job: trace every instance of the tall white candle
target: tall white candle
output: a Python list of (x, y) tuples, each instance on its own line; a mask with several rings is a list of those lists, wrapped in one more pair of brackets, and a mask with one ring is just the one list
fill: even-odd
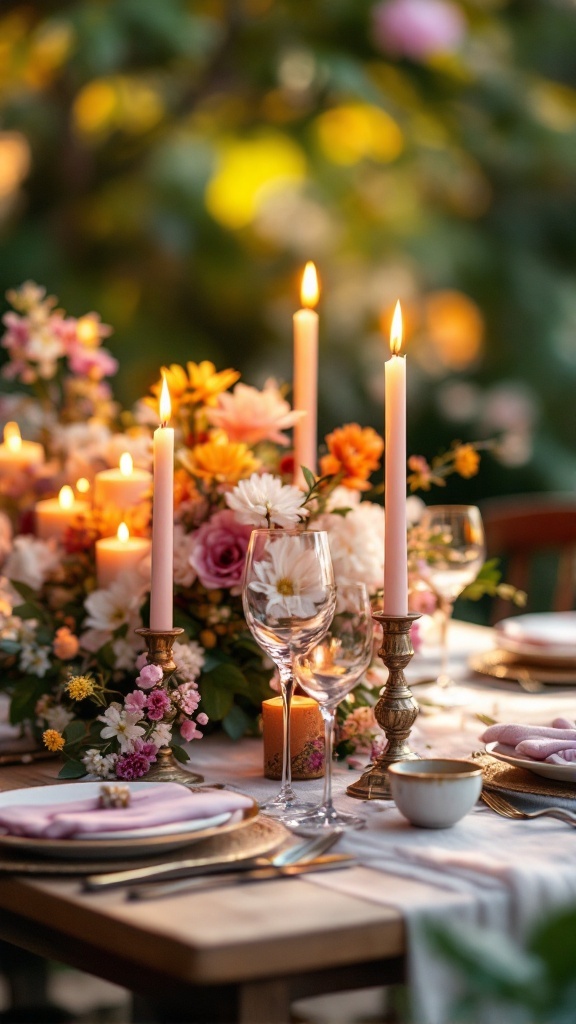
[(174, 492), (174, 429), (167, 426), (171, 413), (170, 394), (164, 377), (160, 398), (160, 426), (154, 431), (153, 448), (153, 497), (151, 582), (150, 629), (158, 631), (171, 630), (173, 625), (173, 514)]
[(406, 362), (400, 351), (402, 340), (402, 315), (399, 301), (394, 312), (390, 336), (391, 357), (385, 363), (385, 558), (384, 581), (384, 613), (390, 615), (406, 615), (408, 608), (406, 484)]
[(304, 466), (316, 474), (317, 464), (317, 392), (318, 370), (318, 315), (314, 308), (318, 300), (319, 292), (316, 268), (310, 261), (305, 268), (302, 280), (301, 293), (302, 307), (293, 315), (294, 359), (293, 404), (295, 409), (305, 414), (296, 422), (294, 429), (294, 483), (299, 486), (304, 486), (304, 478), (300, 467)]

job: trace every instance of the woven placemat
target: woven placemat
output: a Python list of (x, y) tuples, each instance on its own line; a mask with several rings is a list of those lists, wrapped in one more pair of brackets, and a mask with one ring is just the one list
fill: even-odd
[(497, 760), (485, 753), (478, 753), (473, 759), (482, 767), (484, 784), (485, 788), (543, 796), (555, 798), (574, 799), (576, 804), (576, 791), (573, 783), (554, 780), (540, 777), (527, 770)]

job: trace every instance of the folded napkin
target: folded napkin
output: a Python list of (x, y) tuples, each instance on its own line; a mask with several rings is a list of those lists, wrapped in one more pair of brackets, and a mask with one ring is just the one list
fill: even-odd
[(513, 747), (519, 756), (561, 765), (576, 763), (576, 723), (564, 718), (555, 718), (551, 726), (537, 726), (514, 724), (501, 724), (488, 727), (480, 738), (485, 742), (496, 741)]
[(232, 813), (252, 806), (252, 800), (242, 794), (221, 790), (192, 790), (175, 783), (162, 783), (141, 791), (130, 790), (130, 804), (126, 807), (102, 808), (97, 797), (87, 798), (71, 802), (57, 802), (57, 790), (53, 804), (42, 805), (22, 804), (0, 809), (0, 833), (26, 837), (59, 839), (91, 833), (122, 831), (213, 817), (227, 812)]

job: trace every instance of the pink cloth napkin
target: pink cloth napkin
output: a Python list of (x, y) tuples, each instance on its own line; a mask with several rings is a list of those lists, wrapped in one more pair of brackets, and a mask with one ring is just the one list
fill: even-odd
[(553, 721), (551, 726), (537, 726), (513, 724), (492, 725), (482, 734), (481, 739), (486, 743), (496, 741), (514, 747), (516, 752), (520, 756), (562, 765), (576, 763), (576, 723), (564, 718), (558, 718)]
[(142, 828), (213, 817), (227, 812), (231, 813), (250, 807), (253, 801), (244, 795), (224, 790), (211, 790), (193, 791), (176, 783), (162, 783), (141, 792), (132, 790), (129, 807), (103, 808), (99, 806), (97, 796), (66, 803), (55, 804), (10, 806), (0, 810), (0, 833), (20, 836), (59, 839), (81, 834)]

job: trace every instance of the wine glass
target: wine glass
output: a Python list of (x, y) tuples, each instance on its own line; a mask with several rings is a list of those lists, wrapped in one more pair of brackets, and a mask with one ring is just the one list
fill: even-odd
[(440, 637), (441, 655), (440, 671), (436, 683), (445, 699), (447, 689), (455, 686), (448, 669), (448, 631), (455, 600), (476, 577), (485, 560), (485, 543), (483, 526), (480, 511), (476, 506), (456, 505), (429, 506), (424, 510), (419, 524), (420, 544), (417, 571), (436, 597), (441, 615)]
[(309, 812), (292, 816), (287, 823), (305, 832), (324, 832), (334, 829), (358, 828), (364, 825), (366, 819), (347, 813), (339, 812), (334, 808), (332, 796), (332, 763), (335, 716), (337, 706), (353, 688), (370, 664), (373, 654), (373, 625), (369, 595), (365, 584), (338, 584), (336, 610), (328, 632), (310, 651), (296, 655), (294, 662), (294, 674), (299, 685), (307, 694), (318, 702), (325, 726), (325, 774), (322, 804)]
[(323, 531), (307, 531), (276, 529), (254, 529), (247, 549), (242, 591), (244, 612), (248, 626), (258, 644), (270, 657), (278, 667), (283, 704), (283, 744), (281, 789), (276, 797), (261, 806), (265, 812), (281, 819), (295, 807), (309, 806), (298, 801), (291, 784), (290, 735), (290, 708), (294, 688), (293, 657), (305, 654), (318, 643), (327, 630), (334, 613), (336, 594), (327, 533)]

